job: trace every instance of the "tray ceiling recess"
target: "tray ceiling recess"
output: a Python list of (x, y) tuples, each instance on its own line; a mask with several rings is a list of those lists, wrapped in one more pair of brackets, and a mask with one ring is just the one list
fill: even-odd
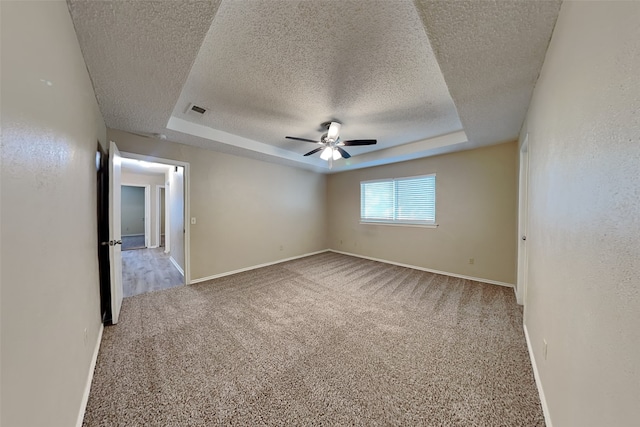
[[(138, 2), (69, 0), (69, 8), (107, 127), (140, 134), (162, 134), (172, 141), (326, 173), (383, 164), (514, 140), (520, 130), (560, 6), (558, 1), (521, 2), (433, 1), (297, 1), (291, 0)], [(288, 134), (317, 141), (323, 130), (317, 124), (332, 121), (342, 122), (341, 133), (353, 141), (374, 136), (378, 144), (350, 147), (351, 158), (333, 161), (333, 168), (315, 156), (304, 156), (310, 146), (285, 138)]]

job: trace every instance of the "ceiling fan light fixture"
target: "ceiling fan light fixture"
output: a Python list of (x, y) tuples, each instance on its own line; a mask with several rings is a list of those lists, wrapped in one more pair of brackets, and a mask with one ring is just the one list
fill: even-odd
[(320, 159), (327, 161), (332, 157), (333, 153), (333, 149), (330, 147), (326, 147), (322, 152), (320, 157), (322, 158)]
[(340, 152), (338, 150), (334, 149), (333, 150), (333, 160), (338, 160), (343, 157), (342, 156)]

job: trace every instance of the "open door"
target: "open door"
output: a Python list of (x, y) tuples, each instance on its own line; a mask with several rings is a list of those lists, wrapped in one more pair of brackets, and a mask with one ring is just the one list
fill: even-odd
[(121, 231), (121, 158), (120, 153), (115, 143), (111, 140), (109, 150), (109, 251), (111, 290), (111, 303), (112, 325), (118, 322), (119, 314), (123, 298), (122, 276)]
[(528, 183), (529, 169), (528, 133), (520, 149), (520, 165), (519, 188), (519, 208), (518, 223), (519, 234), (518, 257), (517, 284), (517, 290), (516, 294), (518, 303), (525, 306), (526, 311), (526, 297), (528, 273), (528, 259), (527, 242), (528, 220), (528, 191), (529, 183)]

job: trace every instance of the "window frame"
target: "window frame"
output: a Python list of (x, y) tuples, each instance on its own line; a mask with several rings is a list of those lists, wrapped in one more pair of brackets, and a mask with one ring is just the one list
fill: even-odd
[[(438, 227), (437, 221), (437, 207), (436, 203), (437, 183), (436, 173), (429, 173), (431, 174), (403, 177), (378, 179), (372, 180), (360, 181), (360, 224), (369, 225), (407, 226), (412, 227), (417, 227), (434, 228)], [(362, 218), (364, 198), (363, 185), (366, 184), (380, 182), (393, 183), (393, 213), (394, 219), (397, 215), (397, 192), (396, 181), (402, 181), (415, 180), (432, 177), (434, 180), (434, 198), (433, 202), (434, 208), (434, 217), (433, 221), (427, 220), (418, 220), (380, 219)]]

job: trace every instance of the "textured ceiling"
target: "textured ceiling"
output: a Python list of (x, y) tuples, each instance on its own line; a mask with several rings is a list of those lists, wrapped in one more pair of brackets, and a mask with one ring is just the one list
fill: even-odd
[(476, 145), (494, 144), (515, 139), (520, 131), (560, 8), (561, 1), (433, 1), (417, 0), (416, 3), (452, 96), (471, 144)]
[[(223, 2), (205, 39), (173, 113), (177, 117), (302, 154), (315, 147), (309, 144), (284, 139), (285, 135), (319, 139), (319, 124), (335, 117), (343, 123), (341, 134), (344, 139), (378, 138), (377, 146), (351, 148), (352, 155), (462, 130), (462, 126), (419, 17), (412, 1), (344, 1), (336, 2), (271, 0), (262, 2)], [(184, 112), (191, 102), (210, 109), (202, 118)]]
[[(475, 147), (517, 138), (560, 6), (558, 1), (371, 1), (297, 1), (293, 0), (211, 1), (105, 1), (69, 0), (69, 8), (107, 127), (133, 132), (166, 134), (169, 140), (327, 173), (326, 163), (313, 156), (300, 156), (314, 145), (284, 139), (285, 134), (314, 139), (320, 136), (319, 123), (332, 119), (343, 121), (342, 139), (378, 138), (378, 146), (349, 148), (352, 158), (334, 163), (334, 172)], [(210, 109), (202, 118), (184, 112), (190, 102)]]
[(94, 1), (82, 0), (68, 2), (78, 38), (94, 87), (99, 105), (107, 126), (131, 131), (148, 132), (161, 132), (165, 126), (204, 37), (210, 26), (219, 2), (203, 1), (194, 1), (187, 3), (180, 1)]

